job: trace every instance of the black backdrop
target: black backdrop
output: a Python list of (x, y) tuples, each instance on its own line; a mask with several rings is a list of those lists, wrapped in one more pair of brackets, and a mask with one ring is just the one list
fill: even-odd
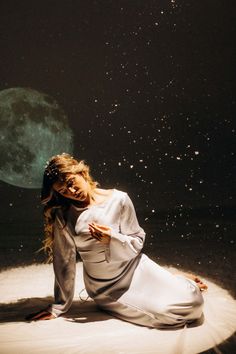
[[(150, 237), (176, 237), (179, 243), (182, 239), (194, 242), (194, 237), (199, 240), (203, 237), (213, 239), (216, 248), (218, 242), (226, 242), (220, 247), (230, 268), (234, 244), (235, 180), (235, 54), (234, 47), (235, 19), (233, 15), (233, 2), (211, 1), (144, 0), (128, 1), (37, 1), (0, 1), (0, 90), (15, 87), (29, 87), (49, 95), (55, 99), (65, 111), (74, 134), (74, 156), (85, 159), (91, 166), (92, 173), (103, 187), (117, 187), (130, 193), (141, 221), (146, 227)], [(4, 266), (10, 262), (9, 249), (21, 256), (21, 262), (32, 253), (32, 246), (42, 238), (42, 223), (39, 190), (18, 188), (1, 182), (1, 250), (4, 255)], [(194, 218), (194, 227), (188, 228)]]

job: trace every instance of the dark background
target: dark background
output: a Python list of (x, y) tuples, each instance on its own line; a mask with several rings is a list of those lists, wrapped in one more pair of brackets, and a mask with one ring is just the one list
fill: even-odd
[[(146, 252), (154, 259), (162, 264), (171, 264), (209, 277), (235, 294), (235, 189), (235, 113), (236, 109), (235, 90), (235, 33), (236, 23), (232, 1), (194, 1), (162, 0), (52, 1), (0, 1), (0, 90), (15, 87), (29, 87), (49, 95), (56, 99), (68, 116), (69, 123), (74, 132), (74, 157), (86, 160), (91, 167), (93, 176), (105, 188), (114, 187), (128, 192), (134, 202), (141, 224), (147, 233)], [(40, 247), (42, 236), (42, 214), (39, 190), (17, 188), (1, 182), (0, 186), (1, 198), (0, 214), (1, 232), (1, 266), (5, 267), (44, 260), (43, 255), (33, 253)]]

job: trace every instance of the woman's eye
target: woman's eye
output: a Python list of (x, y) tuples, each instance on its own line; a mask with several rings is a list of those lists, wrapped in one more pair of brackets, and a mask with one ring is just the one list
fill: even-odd
[(74, 183), (74, 179), (72, 179), (67, 182), (67, 187), (72, 187)]
[(67, 192), (65, 189), (62, 189), (58, 190), (58, 193), (63, 194)]

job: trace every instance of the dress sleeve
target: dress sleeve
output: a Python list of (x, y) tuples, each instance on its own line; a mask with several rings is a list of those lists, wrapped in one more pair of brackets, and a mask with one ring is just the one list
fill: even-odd
[(75, 276), (76, 270), (76, 249), (74, 241), (72, 236), (71, 236), (67, 227), (63, 227), (63, 224), (57, 214), (54, 225), (53, 259), (53, 265), (55, 277), (54, 292), (55, 302), (46, 309), (56, 317), (68, 311), (72, 303), (74, 295)]
[(126, 193), (121, 210), (120, 221), (120, 233), (112, 229), (110, 242), (106, 251), (106, 258), (107, 262), (114, 261), (126, 261), (131, 259), (135, 257), (140, 253), (144, 243), (145, 238), (145, 234), (144, 230), (140, 227), (137, 219), (135, 210), (133, 204), (131, 200)]

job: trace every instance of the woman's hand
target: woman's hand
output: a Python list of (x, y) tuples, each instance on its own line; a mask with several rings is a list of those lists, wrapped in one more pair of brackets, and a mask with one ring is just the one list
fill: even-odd
[(24, 318), (29, 321), (33, 321), (48, 320), (55, 319), (56, 317), (47, 311), (45, 310), (41, 310), (41, 311), (31, 314), (30, 314)]
[(108, 244), (110, 242), (111, 232), (111, 228), (107, 226), (103, 225), (95, 224), (97, 223), (91, 222), (93, 223), (89, 223), (89, 230), (92, 236), (93, 237), (99, 241), (104, 244)]

